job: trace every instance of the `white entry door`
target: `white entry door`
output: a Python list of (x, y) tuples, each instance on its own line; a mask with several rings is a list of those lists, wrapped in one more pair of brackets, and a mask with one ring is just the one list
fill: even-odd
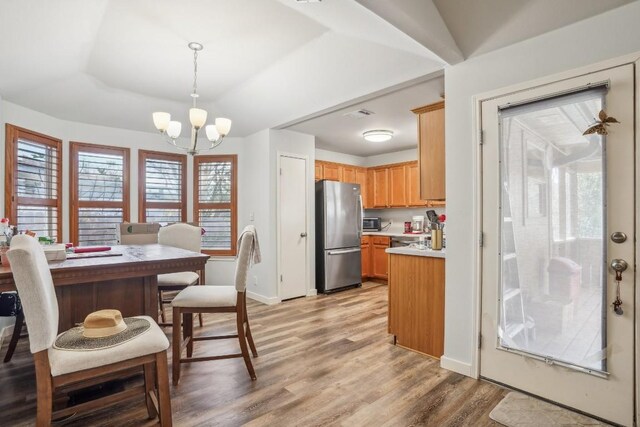
[(279, 296), (281, 300), (305, 296), (307, 292), (308, 273), (307, 202), (307, 159), (285, 155), (280, 155), (279, 160), (280, 171), (279, 176), (279, 199), (278, 204), (279, 228)]
[[(613, 422), (629, 426), (634, 423), (634, 219), (634, 66), (626, 65), (515, 93), (482, 102), (482, 192), (483, 214), (481, 354), (480, 373), (483, 377)], [(582, 135), (598, 118), (601, 110), (621, 121), (607, 127), (609, 135)], [(620, 289), (621, 309), (614, 313), (617, 288), (615, 272), (610, 266), (616, 259), (619, 265), (626, 261), (629, 267), (621, 275)]]

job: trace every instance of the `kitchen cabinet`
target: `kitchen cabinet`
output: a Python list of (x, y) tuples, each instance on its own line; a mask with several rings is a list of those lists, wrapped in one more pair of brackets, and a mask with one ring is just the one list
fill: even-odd
[(372, 182), (371, 180), (372, 187), (372, 191), (373, 201), (372, 206), (378, 208), (383, 208), (389, 206), (388, 199), (388, 168), (377, 168), (373, 169)]
[(406, 165), (401, 164), (401, 165), (392, 166), (388, 168), (389, 190), (388, 189), (389, 194), (388, 199), (390, 207), (405, 207), (409, 205), (407, 195), (407, 174)]
[(315, 169), (315, 181), (318, 181), (323, 179), (322, 165), (321, 163), (316, 161), (314, 167), (315, 165), (314, 171)]
[(423, 207), (428, 205), (428, 201), (421, 200), (420, 196), (419, 177), (419, 167), (418, 162), (413, 162), (407, 165), (405, 170), (406, 172), (406, 192), (407, 202), (409, 206), (416, 207)]
[(355, 182), (360, 185), (361, 191), (361, 195), (364, 208), (368, 208), (369, 199), (368, 194), (367, 173), (367, 169), (358, 167), (355, 171), (355, 175), (356, 179)]
[(388, 254), (384, 251), (389, 248), (390, 238), (385, 236), (372, 236), (371, 255), (371, 277), (379, 279), (387, 280), (388, 276)]
[(445, 201), (445, 160), (444, 101), (443, 101), (412, 110), (418, 116), (418, 157), (420, 177), (420, 198), (423, 200), (432, 200)]
[(323, 178), (321, 179), (336, 181), (341, 181), (342, 175), (342, 168), (339, 164), (331, 163), (322, 163), (322, 170)]
[(343, 166), (342, 167), (342, 176), (341, 181), (347, 183), (356, 183), (356, 168), (351, 166), (345, 165)]
[(372, 276), (371, 267), (371, 244), (369, 236), (363, 236), (361, 239), (361, 260), (362, 258), (361, 267), (362, 271), (361, 275), (363, 280)]
[(425, 256), (416, 256), (393, 254), (389, 254), (389, 277), (388, 281), (389, 291), (388, 332), (395, 336), (395, 344), (438, 358), (442, 357), (444, 350), (444, 301), (445, 279), (445, 259)]

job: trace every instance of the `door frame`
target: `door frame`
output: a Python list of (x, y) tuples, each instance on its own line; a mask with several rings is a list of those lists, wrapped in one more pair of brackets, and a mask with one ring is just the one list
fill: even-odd
[[(482, 206), (483, 196), (482, 191), (483, 179), (482, 162), (482, 102), (492, 99), (535, 88), (632, 63), (635, 67), (635, 134), (636, 148), (635, 159), (636, 233), (640, 233), (640, 215), (636, 212), (640, 211), (640, 148), (640, 82), (640, 51), (585, 66), (524, 82), (472, 96), (472, 114), (474, 118), (472, 140), (472, 153), (474, 161), (474, 175), (476, 179), (476, 184), (473, 190), (474, 222), (473, 227), (477, 242), (473, 247), (474, 263), (472, 267), (474, 280), (472, 298), (473, 341), (471, 363), (468, 373), (471, 377), (478, 379), (480, 375), (480, 363), (481, 325), (482, 309), (481, 305), (482, 279)], [(640, 364), (640, 316), (637, 314), (635, 321), (635, 360), (634, 373), (636, 389), (640, 383), (640, 370), (636, 369)], [(636, 308), (640, 306), (640, 275), (637, 274), (634, 279)], [(640, 265), (640, 237), (635, 244), (636, 265)], [(636, 414), (640, 414), (640, 393), (636, 393), (635, 399), (636, 405)]]
[(315, 235), (313, 232), (313, 224), (309, 220), (311, 211), (310, 196), (310, 188), (309, 181), (310, 177), (309, 156), (300, 154), (281, 151), (277, 150), (277, 155), (276, 182), (276, 244), (277, 248), (276, 257), (276, 277), (277, 295), (278, 301), (282, 301), (281, 294), (281, 283), (279, 278), (282, 273), (281, 256), (282, 251), (281, 244), (281, 205), (280, 207), (281, 187), (280, 173), (281, 167), (281, 158), (286, 157), (305, 160), (305, 220), (307, 237), (305, 243), (306, 256), (305, 265), (305, 282), (306, 296), (312, 296), (317, 294), (315, 286), (311, 290), (311, 274), (310, 269), (311, 265), (310, 260), (314, 255), (310, 250), (310, 241), (314, 239)]

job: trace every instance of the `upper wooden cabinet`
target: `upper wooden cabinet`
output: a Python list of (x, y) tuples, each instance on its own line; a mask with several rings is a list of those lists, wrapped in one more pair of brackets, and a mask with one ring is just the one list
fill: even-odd
[(422, 200), (434, 200), (445, 201), (445, 164), (444, 109), (445, 103), (442, 101), (437, 103), (429, 105), (412, 110), (418, 117), (418, 136), (419, 140), (418, 149), (418, 157), (420, 177), (420, 195)]
[(445, 205), (445, 200), (425, 200), (420, 197), (419, 170), (419, 165), (417, 161), (386, 165), (367, 168), (358, 166), (321, 161), (316, 161), (315, 168), (315, 180), (323, 179), (360, 184), (364, 209), (379, 208), (410, 207), (441, 207)]
[(388, 186), (389, 182), (388, 175), (389, 177), (389, 172), (388, 168), (381, 168), (377, 169), (373, 169), (373, 174), (371, 183), (372, 187), (373, 203), (372, 202), (373, 207), (378, 207), (380, 208), (389, 206), (389, 188)]

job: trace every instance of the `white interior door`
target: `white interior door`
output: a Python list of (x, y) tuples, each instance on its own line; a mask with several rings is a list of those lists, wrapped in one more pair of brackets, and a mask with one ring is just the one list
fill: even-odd
[[(634, 425), (634, 240), (634, 66), (625, 65), (489, 100), (482, 102), (483, 157), (482, 220), (484, 236), (482, 254), (481, 376), (622, 425)], [(581, 135), (597, 118), (601, 108), (622, 123), (608, 126), (609, 136)], [(614, 259), (627, 260), (628, 268), (622, 274), (620, 286), (623, 313), (615, 314), (612, 304), (616, 298), (615, 273), (609, 266)], [(625, 232), (627, 240), (616, 244), (610, 236), (615, 232)]]
[(285, 155), (280, 155), (279, 160), (280, 167), (279, 182), (279, 199), (278, 203), (279, 221), (279, 295), (281, 300), (305, 296), (307, 292), (308, 271), (307, 204), (307, 159)]

